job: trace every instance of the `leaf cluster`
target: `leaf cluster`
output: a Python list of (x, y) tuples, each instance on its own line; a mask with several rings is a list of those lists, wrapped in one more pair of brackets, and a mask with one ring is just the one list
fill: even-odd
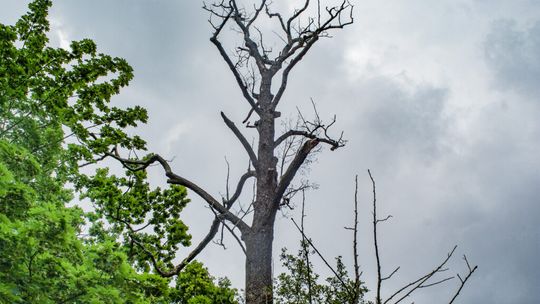
[(305, 304), (323, 303), (328, 304), (363, 304), (368, 302), (363, 300), (363, 295), (368, 291), (363, 283), (357, 288), (360, 295), (357, 303), (354, 294), (356, 287), (354, 278), (350, 277), (340, 255), (336, 257), (335, 274), (322, 280), (317, 272), (313, 271), (313, 266), (311, 259), (315, 252), (309, 250), (309, 246), (306, 241), (302, 241), (301, 247), (296, 255), (288, 252), (286, 248), (282, 249), (280, 257), (282, 264), (286, 271), (278, 275), (275, 287), (275, 299), (278, 303)]
[[(72, 42), (68, 49), (48, 47), (48, 10), (53, 3), (49, 0), (34, 0), (29, 5), (29, 11), (14, 25), (0, 24), (0, 303), (235, 303), (236, 292), (227, 281), (216, 281), (200, 263), (189, 264), (188, 270), (177, 279), (176, 284), (151, 272), (148, 263), (148, 251), (157, 255), (163, 265), (168, 266), (180, 246), (189, 246), (190, 240), (186, 225), (180, 220), (180, 213), (188, 202), (186, 189), (177, 185), (164, 189), (150, 187), (145, 170), (134, 172), (128, 170), (119, 176), (111, 174), (108, 169), (97, 167), (94, 174), (83, 174), (80, 168), (87, 164), (96, 164), (114, 149), (145, 150), (145, 141), (139, 137), (129, 135), (130, 129), (147, 120), (147, 110), (137, 106), (123, 110), (111, 105), (112, 98), (133, 78), (133, 70), (125, 60), (99, 53), (94, 42), (88, 39)], [(90, 214), (74, 206), (75, 198), (92, 202), (95, 208)], [(130, 227), (142, 224), (147, 226), (137, 232)], [(145, 247), (135, 246), (129, 240), (136, 240)]]

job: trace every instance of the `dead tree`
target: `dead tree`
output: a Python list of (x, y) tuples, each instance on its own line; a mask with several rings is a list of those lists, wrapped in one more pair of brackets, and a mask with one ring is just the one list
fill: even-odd
[[(335, 120), (326, 124), (317, 116), (312, 120), (302, 119), (298, 127), (287, 130), (282, 134), (276, 136), (276, 122), (280, 115), (278, 107), (284, 96), (292, 69), (301, 61), (320, 38), (329, 37), (329, 33), (353, 23), (353, 7), (348, 0), (339, 0), (339, 4), (325, 7), (318, 1), (305, 0), (289, 17), (271, 10), (269, 1), (263, 0), (244, 6), (238, 0), (223, 0), (217, 3), (205, 4), (203, 8), (211, 14), (209, 20), (214, 30), (210, 39), (231, 72), (247, 104), (245, 126), (256, 129), (256, 147), (252, 147), (238, 126), (221, 111), (221, 116), (225, 124), (235, 135), (249, 157), (250, 165), (246, 173), (240, 177), (236, 190), (232, 196), (218, 200), (202, 187), (175, 172), (164, 158), (158, 155), (152, 155), (142, 160), (122, 156), (115, 150), (106, 155), (118, 160), (129, 170), (144, 170), (149, 166), (157, 163), (163, 168), (170, 184), (183, 185), (207, 202), (216, 215), (208, 234), (182, 262), (172, 269), (162, 269), (158, 260), (152, 257), (152, 261), (157, 272), (166, 277), (177, 275), (214, 237), (222, 224), (232, 232), (238, 230), (241, 235), (238, 239), (246, 255), (245, 273), (246, 277), (246, 304), (273, 303), (272, 248), (276, 215), (281, 206), (287, 203), (288, 196), (298, 192), (291, 188), (293, 180), (310, 155), (325, 143), (332, 150), (342, 147), (346, 142), (340, 137), (330, 137), (329, 130)], [(246, 181), (255, 177), (255, 197), (252, 208), (252, 223), (247, 223), (243, 215), (230, 210), (241, 194)], [(230, 27), (241, 36), (242, 43), (229, 52), (220, 39), (222, 32)], [(288, 158), (280, 162), (278, 149), (293, 140), (298, 144), (292, 158), (290, 152), (280, 156)], [(276, 34), (279, 38), (281, 47), (276, 52), (265, 43), (265, 39)], [(264, 20), (275, 23), (277, 30), (267, 34), (261, 33), (260, 23)]]
[[(390, 279), (399, 271), (400, 267), (396, 267), (390, 274), (383, 276), (382, 271), (378, 238), (377, 227), (379, 223), (389, 220), (393, 216), (389, 215), (383, 218), (379, 218), (377, 214), (377, 207), (376, 184), (370, 170), (367, 170), (372, 184), (373, 200), (373, 206), (372, 213), (373, 219), (372, 223), (373, 231), (373, 241), (375, 253), (377, 273), (377, 286), (375, 290), (376, 294), (374, 304), (396, 304), (401, 303), (415, 292), (421, 289), (430, 287), (441, 284), (454, 279), (454, 276), (447, 276), (437, 279), (437, 274), (446, 273), (449, 269), (445, 267), (452, 257), (458, 246), (454, 246), (441, 263), (434, 267), (430, 271), (416, 279), (411, 281), (395, 291), (384, 299), (381, 294), (383, 282)], [(467, 268), (467, 272), (464, 278), (459, 274), (456, 275), (460, 281), (458, 290), (455, 291), (448, 303), (453, 303), (472, 274), (477, 270), (478, 266), (471, 267), (465, 254), (463, 258)]]
[[(456, 299), (472, 275), (478, 268), (478, 266), (472, 266), (465, 255), (462, 257), (467, 268), (465, 275), (456, 274), (456, 276), (447, 276), (440, 277), (441, 274), (445, 274), (450, 270), (446, 266), (453, 256), (458, 246), (456, 246), (447, 254), (441, 262), (426, 273), (411, 281), (396, 290), (386, 297), (382, 297), (382, 286), (385, 281), (390, 279), (399, 272), (400, 266), (397, 267), (387, 275), (383, 275), (380, 254), (377, 228), (379, 224), (392, 218), (391, 214), (383, 218), (379, 218), (377, 214), (377, 205), (376, 184), (370, 170), (367, 171), (372, 185), (372, 193), (373, 197), (372, 206), (372, 215), (373, 243), (376, 266), (376, 279), (375, 297), (374, 301), (367, 301), (361, 298), (366, 290), (361, 285), (362, 283), (360, 278), (362, 274), (359, 264), (358, 245), (357, 237), (358, 233), (358, 175), (355, 179), (354, 208), (354, 226), (344, 228), (353, 232), (353, 238), (352, 242), (354, 275), (353, 279), (346, 278), (342, 280), (336, 271), (330, 264), (314, 243), (306, 234), (304, 228), (304, 211), (305, 197), (303, 197), (302, 204), (301, 224), (300, 226), (292, 219), (293, 224), (301, 234), (302, 238), (302, 254), (306, 264), (309, 265), (307, 246), (311, 247), (318, 256), (324, 263), (336, 276), (342, 285), (343, 289), (347, 291), (347, 298), (346, 303), (355, 304), (363, 303), (372, 304), (395, 304), (402, 303), (417, 291), (426, 288), (432, 287), (452, 280), (456, 277), (459, 279), (458, 288), (451, 296), (447, 303), (452, 304)], [(308, 268), (309, 273), (314, 271)], [(349, 285), (346, 281), (352, 282)], [(310, 293), (307, 297), (311, 297)], [(440, 301), (437, 303), (444, 303)]]
[[(330, 30), (342, 28), (352, 22), (352, 6), (345, 0), (340, 5), (326, 8), (324, 14), (320, 9), (320, 3), (316, 1), (317, 9), (317, 17), (304, 17), (304, 13), (312, 9), (312, 2), (308, 0), (288, 18), (271, 11), (266, 0), (260, 1), (251, 12), (241, 7), (237, 0), (230, 0), (203, 6), (211, 15), (210, 22), (215, 30), (210, 40), (215, 46), (233, 74), (242, 93), (249, 106), (248, 114), (244, 122), (248, 122), (252, 114), (258, 115), (254, 124), (258, 134), (256, 153), (236, 126), (221, 112), (222, 118), (243, 145), (255, 170), (256, 186), (256, 198), (253, 205), (254, 211), (251, 226), (241, 229), (242, 239), (245, 243), (246, 251), (246, 303), (272, 303), (272, 247), (274, 235), (274, 222), (283, 197), (301, 166), (312, 151), (321, 143), (327, 143), (333, 150), (344, 145), (342, 138), (334, 139), (329, 136), (327, 127), (319, 121), (306, 122), (303, 129), (291, 129), (276, 138), (276, 119), (281, 116), (277, 109), (287, 87), (290, 72), (320, 38), (328, 36)], [(257, 27), (257, 23), (263, 15), (278, 22), (284, 44), (277, 55), (264, 42), (265, 37)], [(288, 138), (297, 136), (305, 139), (283, 174), (278, 176), (277, 165), (279, 161), (275, 151)], [(231, 26), (239, 32), (244, 44), (236, 47), (236, 59), (232, 58), (220, 41), (220, 34), (226, 26)], [(281, 78), (277, 86), (277, 91), (273, 91), (274, 80), (279, 73)], [(242, 68), (251, 64), (255, 66), (249, 73), (242, 72)], [(234, 226), (240, 224), (233, 221)]]

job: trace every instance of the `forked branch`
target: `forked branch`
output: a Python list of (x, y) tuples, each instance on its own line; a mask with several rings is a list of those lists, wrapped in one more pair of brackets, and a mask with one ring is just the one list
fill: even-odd
[[(381, 289), (383, 281), (390, 279), (400, 268), (399, 266), (387, 276), (383, 277), (381, 274), (381, 263), (379, 249), (377, 230), (377, 225), (382, 222), (386, 221), (391, 217), (390, 215), (382, 219), (377, 218), (377, 209), (376, 188), (375, 181), (369, 169), (368, 172), (372, 184), (373, 198), (373, 229), (375, 253), (377, 266), (377, 284), (375, 304), (396, 304), (401, 302), (410, 296), (419, 289), (426, 288), (441, 284), (453, 279), (453, 276), (445, 277), (435, 281), (429, 281), (432, 279), (438, 274), (448, 270), (445, 266), (452, 257), (457, 247), (455, 245), (442, 262), (426, 274), (400, 288), (393, 293), (383, 302), (381, 295)], [(461, 282), (459, 289), (454, 294), (449, 304), (451, 304), (459, 294), (469, 278), (477, 268), (477, 266), (471, 267), (466, 257), (464, 255), (464, 259), (468, 268), (468, 273), (463, 280), (459, 274), (457, 276)]]
[[(347, 0), (343, 0), (339, 5), (327, 7), (325, 11), (321, 12), (320, 1), (317, 1), (317, 16), (304, 18), (308, 21), (300, 22), (301, 17), (312, 6), (312, 1), (308, 0), (287, 19), (280, 14), (270, 11), (268, 0), (262, 0), (255, 6), (250, 14), (245, 8), (240, 8), (236, 0), (229, 0), (210, 5), (204, 4), (203, 8), (210, 13), (210, 22), (214, 30), (210, 41), (215, 45), (231, 71), (240, 87), (245, 98), (251, 105), (252, 110), (260, 114), (261, 109), (256, 105), (257, 94), (250, 95), (248, 85), (243, 79), (242, 74), (239, 70), (238, 65), (234, 63), (219, 40), (219, 35), (226, 24), (232, 21), (234, 26), (243, 39), (243, 46), (238, 46), (237, 50), (245, 53), (254, 60), (260, 74), (272, 77), (285, 66), (281, 76), (281, 82), (272, 103), (272, 110), (275, 110), (286, 88), (289, 74), (295, 65), (301, 61), (315, 43), (322, 37), (328, 37), (331, 30), (343, 28), (353, 23), (353, 5)], [(270, 58), (272, 51), (266, 48), (262, 41), (262, 36), (255, 24), (263, 15), (271, 19), (276, 19), (285, 36), (283, 40), (284, 44), (280, 49), (279, 54), (275, 55), (273, 59)], [(260, 41), (254, 41), (252, 37), (259, 33)], [(246, 58), (246, 56), (239, 55), (239, 58)], [(257, 33), (252, 33), (253, 27)], [(264, 10), (267, 14), (260, 14)]]
[(256, 170), (258, 167), (258, 162), (257, 157), (251, 146), (247, 140), (244, 136), (232, 121), (222, 112), (221, 111), (221, 115), (225, 123), (231, 130), (235, 135), (241, 143), (244, 148), (248, 154), (250, 159), (252, 163)]
[(306, 141), (298, 151), (296, 155), (289, 165), (287, 169), (281, 178), (278, 185), (274, 195), (274, 202), (275, 206), (279, 206), (282, 197), (286, 190), (289, 186), (297, 172), (300, 168), (312, 150), (321, 142), (317, 139), (311, 139)]
[(240, 196), (244, 187), (246, 181), (250, 178), (255, 176), (256, 172), (252, 170), (248, 170), (247, 172), (242, 175), (237, 184), (235, 191), (231, 197), (223, 200), (223, 204), (228, 208), (230, 208), (236, 201)]
[(452, 304), (454, 301), (458, 296), (465, 285), (466, 283), (475, 271), (477, 270), (478, 266), (476, 265), (472, 267), (471, 266), (466, 256), (464, 254), (463, 258), (468, 270), (466, 275), (463, 279), (460, 274), (457, 274), (457, 278), (458, 277), (460, 281), (460, 285), (458, 289), (454, 294), (453, 298), (450, 300), (449, 304)]
[[(210, 40), (216, 47), (229, 68), (233, 74), (238, 85), (242, 92), (243, 96), (250, 105), (252, 110), (259, 114), (260, 114), (260, 110), (254, 98), (250, 94), (248, 85), (244, 80), (235, 63), (234, 63), (221, 43), (218, 39), (218, 37), (222, 30), (231, 18), (236, 19), (235, 13), (237, 12), (230, 3), (228, 5), (224, 0), (219, 4), (213, 4), (209, 6), (204, 4), (203, 8), (212, 14), (209, 22), (214, 29), (214, 32), (210, 39)], [(221, 20), (218, 24), (214, 24), (211, 17), (216, 17)]]
[(165, 174), (168, 178), (167, 182), (171, 184), (175, 184), (183, 186), (191, 190), (203, 199), (214, 209), (219, 213), (219, 216), (229, 221), (238, 227), (243, 232), (248, 231), (251, 227), (234, 214), (206, 191), (195, 183), (173, 172), (169, 164), (164, 158), (157, 154), (152, 154), (147, 158), (142, 160), (138, 159), (121, 158), (115, 149), (115, 153), (105, 153), (109, 156), (117, 160), (127, 169), (133, 171), (137, 171), (144, 170), (154, 163), (158, 163), (164, 169)]

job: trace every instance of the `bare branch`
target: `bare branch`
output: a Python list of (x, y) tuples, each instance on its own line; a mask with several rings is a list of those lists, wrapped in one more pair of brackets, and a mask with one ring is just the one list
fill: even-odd
[(295, 11), (295, 13), (288, 19), (287, 24), (287, 32), (291, 33), (291, 23), (296, 19), (309, 7), (310, 1), (311, 0), (306, 0), (304, 3), (303, 7)]
[(231, 12), (230, 11), (226, 18), (224, 18), (222, 25), (216, 30), (214, 34), (210, 39), (210, 40), (216, 47), (224, 60), (233, 74), (244, 97), (248, 102), (253, 110), (258, 114), (260, 114), (260, 110), (252, 96), (249, 93), (247, 84), (243, 81), (242, 77), (234, 63), (232, 61), (220, 42), (217, 38), (219, 33), (230, 17)]
[(329, 269), (333, 272), (336, 277), (340, 282), (349, 295), (350, 296), (351, 296), (355, 293), (351, 292), (350, 287), (345, 283), (341, 277), (336, 271), (328, 262), (315, 246), (311, 240), (304, 233), (293, 218), (291, 218), (292, 221), (295, 226), (301, 233), (303, 237), (309, 244)]
[[(280, 176), (283, 176), (283, 172), (287, 163), (295, 157), (297, 152), (301, 150), (302, 146), (306, 141), (313, 140), (317, 140), (322, 143), (330, 145), (330, 149), (334, 150), (345, 145), (346, 141), (340, 135), (340, 138), (336, 140), (329, 135), (328, 130), (336, 121), (335, 115), (332, 121), (328, 124), (323, 123), (318, 113), (315, 105), (312, 100), (315, 117), (311, 120), (306, 120), (303, 116), (299, 109), (296, 125), (292, 125), (290, 121), (284, 124), (286, 131), (274, 141), (274, 150), (281, 145), (283, 150), (280, 156), (281, 160), (280, 169)], [(312, 151), (311, 155), (321, 150), (321, 148)], [(309, 163), (310, 161), (309, 157), (302, 162)]]
[[(321, 16), (318, 2), (318, 18), (317, 26), (313, 29), (314, 22), (313, 18), (309, 18), (308, 24), (302, 27), (297, 30), (297, 36), (293, 38), (291, 23), (296, 19), (309, 7), (310, 1), (306, 0), (303, 7), (295, 12), (288, 20), (285, 30), (288, 38), (288, 43), (283, 47), (279, 57), (275, 60), (277, 64), (273, 68), (273, 74), (278, 71), (288, 58), (292, 57), (287, 67), (282, 71), (281, 84), (273, 101), (273, 110), (277, 106), (287, 86), (289, 73), (296, 64), (303, 59), (303, 58), (319, 38), (328, 36), (327, 31), (334, 29), (340, 29), (348, 25), (352, 24), (354, 20), (352, 15), (353, 7), (348, 0), (342, 1), (341, 5), (327, 8), (328, 15), (325, 21), (321, 23)], [(348, 21), (343, 21), (341, 17), (347, 11), (349, 11)]]
[(266, 5), (267, 0), (262, 0), (260, 5), (259, 7), (255, 9), (255, 13), (253, 17), (251, 18), (246, 27), (248, 28), (255, 22), (258, 17), (260, 13)]
[(243, 174), (237, 184), (236, 190), (235, 191), (232, 196), (223, 202), (224, 205), (229, 208), (234, 204), (241, 194), (242, 191), (245, 183), (250, 177), (254, 177), (256, 172), (252, 170), (248, 170), (247, 172)]
[[(386, 277), (381, 277), (381, 268), (377, 236), (377, 224), (386, 221), (392, 217), (390, 215), (383, 219), (377, 219), (376, 198), (376, 185), (370, 170), (367, 170), (372, 183), (373, 193), (373, 222), (374, 243), (377, 266), (377, 286), (375, 304), (384, 304), (391, 303), (396, 304), (401, 302), (408, 297), (415, 291), (422, 288), (426, 288), (441, 284), (455, 278), (453, 277), (447, 277), (434, 282), (429, 282), (435, 275), (448, 270), (447, 268), (443, 268), (451, 258), (456, 250), (457, 246), (454, 246), (447, 256), (438, 266), (434, 268), (428, 273), (400, 288), (392, 294), (383, 302), (381, 296), (381, 286), (383, 281), (391, 278), (400, 268), (399, 266)], [(462, 279), (458, 273), (457, 275), (461, 282), (462, 283), (449, 304), (451, 304), (458, 295), (468, 279), (476, 269), (477, 265), (472, 269), (465, 256), (463, 256), (469, 272), (466, 278)], [(389, 301), (399, 296), (399, 298), (393, 302)]]
[(278, 18), (281, 28), (285, 33), (288, 33), (287, 30), (284, 20), (281, 14), (277, 13), (275, 13), (271, 12), (268, 5), (266, 7), (266, 14), (267, 14), (269, 18)]
[[(290, 72), (295, 65), (302, 60), (309, 50), (313, 45), (319, 38), (318, 36), (314, 36), (305, 42), (305, 45), (298, 55), (292, 59), (288, 66), (283, 70), (282, 75), (281, 83), (279, 88), (273, 100), (272, 105), (272, 109), (275, 109), (279, 103), (286, 89)], [(301, 43), (304, 45), (304, 42)], [(276, 71), (277, 73), (277, 68)]]
[[(212, 213), (213, 211), (216, 216), (214, 221), (216, 220), (220, 222), (222, 224), (221, 229), (222, 227), (221, 232), (220, 241), (214, 242), (217, 244), (221, 246), (226, 250), (227, 249), (223, 241), (224, 236), (224, 232), (223, 230), (224, 228), (228, 230), (233, 237), (237, 242), (241, 249), (243, 250), (244, 254), (246, 254), (246, 250), (240, 238), (235, 232), (234, 230), (237, 226), (232, 227), (232, 228), (224, 221), (219, 218), (219, 214), (214, 210), (212, 208)], [(217, 231), (219, 229), (216, 229), (216, 233)], [(214, 235), (216, 234), (215, 232)]]
[(311, 267), (309, 257), (309, 252), (308, 245), (304, 231), (305, 207), (305, 192), (306, 191), (302, 190), (302, 202), (301, 219), (301, 223), (302, 245), (302, 249), (306, 266), (307, 272), (307, 276), (306, 280), (307, 280), (308, 289), (309, 303), (312, 304), (313, 300), (312, 297), (311, 274)]
[(283, 195), (286, 190), (293, 179), (296, 173), (304, 162), (304, 161), (310, 153), (319, 143), (319, 139), (312, 139), (305, 142), (302, 147), (297, 153), (295, 157), (289, 165), (286, 171), (281, 178), (274, 195), (274, 205), (278, 206)]
[(385, 218), (381, 219), (376, 219), (376, 221), (377, 223), (384, 222), (390, 219), (391, 217), (392, 219), (392, 215), (387, 215)]
[(116, 153), (107, 153), (107, 155), (119, 161), (127, 169), (133, 171), (145, 170), (150, 165), (157, 162), (161, 165), (165, 172), (165, 174), (168, 178), (168, 183), (173, 184), (181, 185), (191, 190), (205, 200), (209, 205), (220, 213), (220, 216), (226, 219), (232, 223), (238, 226), (241, 231), (246, 231), (251, 230), (249, 226), (239, 218), (228, 210), (225, 206), (221, 204), (211, 195), (195, 183), (187, 179), (172, 172), (171, 168), (167, 161), (158, 154), (153, 154), (145, 160), (131, 159), (122, 158)]
[(292, 136), (302, 136), (311, 139), (316, 139), (320, 142), (325, 143), (330, 145), (332, 151), (340, 147), (343, 147), (344, 145), (343, 141), (338, 140), (334, 140), (327, 138), (321, 138), (315, 135), (310, 132), (298, 130), (290, 130), (280, 136), (275, 142), (275, 147), (279, 146), (280, 144), (288, 138)]
[(190, 181), (182, 177), (175, 175), (169, 179), (169, 183), (182, 185), (190, 189), (196, 193), (206, 201), (208, 202), (210, 206), (218, 211), (223, 218), (228, 220), (240, 229), (240, 231), (245, 232), (249, 231), (250, 229), (249, 225), (248, 225), (235, 215), (229, 211), (226, 207), (221, 204), (209, 194), (204, 190), (197, 185)]
[(247, 254), (246, 251), (246, 249), (242, 242), (240, 237), (234, 232), (234, 228), (231, 228), (227, 223), (223, 222), (223, 226), (228, 230), (235, 239), (242, 250), (245, 256)]
[(353, 247), (354, 269), (355, 273), (354, 290), (354, 295), (355, 295), (353, 303), (359, 303), (360, 294), (360, 287), (361, 283), (360, 278), (360, 273), (358, 259), (358, 244), (357, 240), (358, 228), (358, 174), (355, 177), (355, 183), (354, 206), (354, 217), (353, 240)]
[(248, 154), (251, 161), (255, 169), (257, 170), (258, 166), (258, 162), (257, 157), (251, 146), (247, 140), (233, 122), (222, 112), (221, 111), (221, 115), (225, 123), (231, 130), (235, 135), (241, 143), (244, 148)]
[(176, 275), (182, 271), (191, 261), (195, 259), (195, 258), (208, 244), (214, 238), (217, 233), (219, 229), (219, 225), (221, 222), (218, 217), (215, 217), (210, 227), (209, 231), (203, 239), (199, 243), (181, 262), (181, 263), (176, 266), (173, 271), (171, 271), (165, 275), (162, 273), (159, 274), (166, 277), (170, 277)]
[[(137, 244), (151, 257), (154, 267), (159, 274), (164, 277), (171, 277), (179, 273), (208, 245), (218, 232), (220, 224), (223, 224), (231, 233), (245, 253), (245, 248), (238, 237), (230, 227), (222, 220), (220, 218), (219, 214), (217, 214), (213, 221), (207, 234), (199, 243), (179, 264), (169, 271), (161, 270), (155, 258), (142, 244), (135, 242)], [(243, 185), (248, 178), (254, 175), (254, 171), (248, 171), (241, 177), (236, 190), (231, 199), (224, 203), (227, 209), (230, 209), (240, 194)]]
[(445, 278), (435, 282), (427, 284), (423, 284), (417, 287), (420, 288), (425, 288), (434, 286), (445, 282), (450, 280), (454, 278), (455, 277), (449, 277)]
[(287, 206), (291, 209), (293, 209), (293, 207), (289, 204), (292, 199), (300, 192), (304, 193), (305, 191), (309, 189), (316, 188), (316, 185), (311, 184), (307, 181), (302, 181), (300, 185), (296, 186), (295, 186), (291, 184), (287, 189), (283, 195), (282, 201), (284, 202), (280, 203), (280, 207), (283, 206)]
[[(225, 199), (228, 200), (229, 200), (230, 196), (229, 184), (230, 176), (230, 164), (227, 159), (228, 158), (224, 157), (226, 164), (227, 168), (226, 181), (225, 186), (226, 190)], [(225, 204), (224, 204), (225, 206), (227, 205)]]
[(387, 276), (381, 279), (382, 281), (390, 279), (400, 268), (400, 266), (397, 267)]
[(465, 255), (464, 254), (463, 258), (466, 264), (468, 269), (468, 273), (466, 277), (463, 279), (461, 278), (459, 274), (458, 275), (459, 279), (460, 277), (460, 285), (458, 289), (455, 293), (453, 297), (449, 302), (449, 304), (452, 304), (454, 301), (458, 296), (465, 285), (467, 281), (472, 275), (476, 270), (478, 267), (477, 265), (473, 267), (471, 267)]
[[(261, 73), (267, 70), (266, 65), (273, 65), (276, 63), (274, 61), (270, 60), (262, 54), (259, 51), (257, 44), (251, 39), (250, 34), (250, 28), (251, 22), (245, 24), (245, 18), (238, 8), (235, 0), (231, 0), (230, 3), (233, 9), (232, 18), (240, 29), (243, 34), (244, 39), (244, 43), (248, 50), (250, 56), (254, 58), (257, 65)], [(256, 11), (254, 18), (255, 18), (260, 14)], [(261, 8), (262, 11), (262, 5)]]
[(445, 259), (436, 267), (430, 272), (416, 280), (406, 285), (395, 292), (387, 299), (384, 302), (385, 304), (395, 297), (409, 288), (411, 288), (402, 296), (396, 301), (393, 303), (396, 304), (400, 302), (412, 294), (416, 290), (425, 283), (432, 277), (437, 273), (444, 271), (443, 267), (450, 259), (456, 250), (457, 246), (453, 246), (455, 247), (450, 251)]
[[(210, 238), (206, 237), (201, 242), (192, 252), (177, 265), (170, 270), (166, 270), (162, 269), (158, 260), (154, 254), (143, 244), (137, 239), (137, 232), (144, 228), (134, 229), (128, 222), (123, 219), (112, 214), (108, 214), (109, 217), (122, 224), (128, 229), (131, 242), (138, 246), (149, 257), (151, 262), (154, 269), (160, 276), (165, 277), (171, 277), (176, 275), (180, 273), (205, 247), (212, 238), (215, 233)], [(216, 231), (219, 226), (219, 221), (216, 225), (212, 224), (211, 232), (214, 228)]]
[[(134, 237), (134, 233), (144, 228), (134, 229), (127, 223), (121, 219), (114, 219), (125, 224), (131, 232), (130, 236), (136, 245), (137, 245), (149, 256), (156, 271), (163, 277), (171, 277), (178, 274), (210, 243), (217, 233), (221, 224), (230, 231), (233, 236), (237, 241), (244, 252), (245, 252), (245, 248), (233, 230), (220, 218), (220, 214), (217, 214), (213, 221), (207, 234), (191, 252), (177, 265), (172, 269), (168, 271), (161, 269), (155, 256), (139, 242)], [(235, 192), (231, 198), (224, 202), (225, 208), (230, 209), (240, 194), (246, 180), (255, 175), (254, 171), (250, 170), (240, 178)], [(215, 212), (213, 208), (211, 209)]]
[(381, 304), (381, 286), (382, 284), (381, 267), (379, 251), (377, 235), (377, 226), (378, 220), (377, 222), (376, 207), (376, 186), (375, 181), (372, 176), (371, 172), (368, 168), (368, 173), (372, 183), (373, 203), (373, 226), (374, 244), (376, 261), (377, 269), (377, 279), (376, 300), (376, 304)]

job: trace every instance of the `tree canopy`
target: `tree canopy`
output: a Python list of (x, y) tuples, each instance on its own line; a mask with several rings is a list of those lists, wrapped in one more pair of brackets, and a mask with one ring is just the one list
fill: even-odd
[[(111, 98), (133, 78), (133, 70), (125, 60), (98, 53), (95, 42), (88, 39), (72, 42), (69, 49), (49, 47), (47, 14), (52, 2), (48, 0), (35, 0), (29, 4), (29, 12), (20, 18), (15, 25), (0, 25), (0, 303), (235, 303), (236, 292), (226, 280), (215, 281), (201, 263), (192, 262), (177, 279), (164, 278), (150, 271), (147, 250), (161, 257), (160, 263), (165, 265), (172, 260), (178, 247), (191, 244), (187, 227), (180, 219), (180, 212), (189, 201), (185, 187), (173, 186), (163, 189), (151, 187), (147, 181), (145, 171), (119, 173), (115, 176), (106, 168), (97, 166), (99, 156), (114, 149), (145, 150), (145, 142), (139, 136), (128, 136), (128, 129), (147, 121), (147, 111), (139, 106), (123, 109), (111, 105)], [(153, 215), (148, 229), (137, 231), (128, 229), (144, 222), (149, 213)], [(76, 206), (77, 202), (93, 203), (94, 209), (89, 213)], [(97, 167), (93, 174), (82, 174), (81, 166)], [(122, 217), (122, 222), (111, 220)]]

